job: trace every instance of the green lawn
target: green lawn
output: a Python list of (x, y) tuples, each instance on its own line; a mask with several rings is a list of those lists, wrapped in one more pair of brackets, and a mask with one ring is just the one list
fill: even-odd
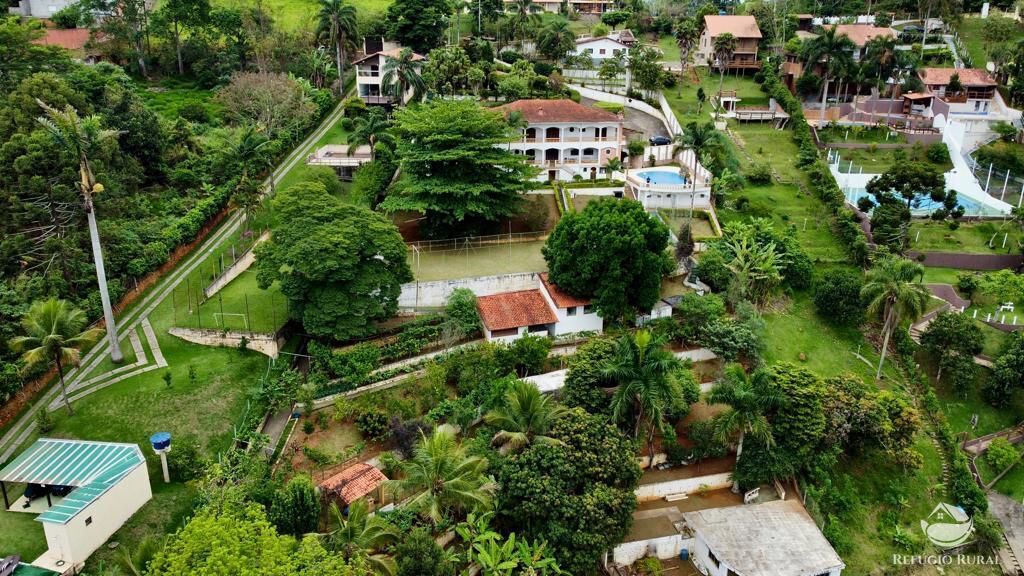
[[(718, 210), (719, 218), (723, 225), (731, 221), (748, 219), (754, 217), (771, 218), (779, 231), (792, 226), (799, 242), (813, 259), (828, 262), (846, 262), (845, 252), (830, 229), (831, 213), (820, 201), (808, 194), (802, 194), (796, 186), (778, 184), (766, 186), (750, 186), (727, 201), (727, 206)], [(747, 198), (748, 203), (742, 211), (736, 210), (736, 200), (742, 197)]]
[(1019, 502), (1024, 499), (1024, 464), (1019, 463), (1009, 472), (994, 486), (995, 490), (1008, 496)]
[[(262, 4), (263, 8), (269, 12), (278, 26), (291, 31), (303, 29), (314, 29), (318, 3), (314, 0), (265, 0)], [(361, 20), (370, 15), (384, 13), (390, 4), (390, 0), (349, 0), (356, 9)], [(239, 0), (214, 0), (213, 5), (239, 8), (249, 5)]]
[[(688, 216), (688, 210), (676, 209), (678, 210), (666, 209), (660, 209), (658, 211), (663, 220), (673, 233), (677, 233), (686, 222), (690, 220)], [(693, 219), (692, 233), (695, 239), (698, 240), (715, 237), (710, 221), (697, 217), (696, 213)]]
[(409, 263), (417, 281), (441, 280), (522, 272), (537, 272), (546, 270), (546, 264), (540, 251), (544, 241), (533, 241), (459, 250), (428, 252), (421, 252), (418, 257), (411, 250), (409, 254)]
[[(4, 510), (0, 510), (0, 557), (16, 554), (21, 556), (23, 561), (30, 562), (47, 550), (42, 524), (35, 521), (36, 515)], [(23, 485), (8, 485), (8, 492), (11, 502), (23, 492)]]
[(792, 139), (792, 132), (788, 130), (777, 130), (769, 123), (750, 122), (746, 123), (730, 122), (730, 129), (734, 131), (742, 141), (745, 150), (752, 160), (748, 160), (741, 154), (741, 164), (746, 171), (752, 164), (769, 163), (784, 181), (803, 182), (806, 178), (802, 170), (797, 166), (798, 148)]
[[(868, 174), (881, 174), (897, 166), (904, 164), (908, 161), (906, 157), (900, 159), (896, 154), (894, 149), (881, 149), (859, 148), (857, 149), (839, 149), (840, 161), (840, 170), (844, 173), (851, 170), (849, 162), (853, 162), (852, 169), (854, 173), (862, 172)], [(948, 161), (941, 163), (928, 163), (942, 173), (952, 168), (952, 162)], [(905, 150), (908, 157), (913, 155), (912, 149)]]
[(669, 63), (671, 65), (678, 66), (680, 57), (680, 51), (675, 39), (671, 34), (660, 37), (657, 43), (657, 47), (663, 52), (662, 61)]
[(819, 138), (824, 142), (876, 143), (905, 143), (906, 139), (902, 134), (893, 132), (887, 129), (875, 127), (866, 128), (858, 126), (852, 127), (830, 126), (818, 131)]
[(257, 284), (255, 268), (250, 268), (196, 308), (195, 299), (202, 294), (193, 289), (193, 304), (189, 307), (184, 287), (175, 291), (175, 304), (174, 317), (176, 326), (191, 328), (213, 328), (229, 330), (246, 330), (262, 333), (273, 333), (283, 325), (287, 318), (287, 302), (276, 283), (266, 290), (260, 289)]
[[(707, 99), (698, 117), (697, 110), (697, 93), (698, 85), (694, 84), (688, 74), (681, 86), (670, 89), (665, 89), (663, 93), (675, 113), (678, 120), (683, 124), (690, 121), (698, 120), (703, 122), (711, 120), (712, 109), (710, 103), (712, 96), (718, 92), (719, 80), (718, 74), (708, 72), (707, 68), (698, 68), (698, 73), (701, 80), (699, 86), (703, 87)], [(761, 91), (760, 85), (753, 81), (752, 76), (743, 76), (727, 75), (724, 80), (723, 91), (735, 90), (741, 100), (739, 106), (768, 106), (768, 95)]]
[[(946, 224), (922, 219), (915, 219), (911, 226), (909, 236), (911, 243), (911, 248), (924, 251), (939, 251), (990, 254), (1006, 254), (1008, 249), (1002, 247), (1005, 235), (1007, 247), (1016, 247), (1018, 242), (1024, 241), (1020, 226), (1010, 222), (988, 221), (962, 223), (957, 230), (950, 230)], [(990, 240), (993, 247), (989, 248)]]
[[(219, 118), (223, 110), (222, 106), (214, 101), (214, 91), (200, 88), (192, 81), (168, 77), (152, 83), (138, 82), (139, 93), (149, 107), (165, 118), (174, 121), (178, 118), (183, 107), (191, 105), (199, 105), (205, 108), (214, 119)], [(220, 123), (215, 120), (215, 124)]]
[(961, 22), (958, 29), (961, 41), (973, 60), (974, 67), (983, 69), (988, 61), (988, 55), (985, 47), (983, 31), (985, 20), (978, 18), (964, 18)]
[(939, 283), (957, 286), (958, 280), (958, 276), (964, 272), (963, 270), (951, 268), (937, 267), (924, 267), (924, 283)]
[[(767, 349), (765, 353), (765, 364), (770, 365), (776, 362), (789, 362), (806, 367), (822, 377), (829, 377), (847, 373), (855, 374), (867, 382), (874, 382), (875, 371), (879, 357), (870, 344), (856, 328), (839, 328), (831, 326), (818, 316), (809, 295), (805, 293), (797, 293), (786, 310), (765, 313)], [(896, 374), (888, 362), (884, 373), (891, 378)], [(857, 358), (857, 353), (868, 361)], [(803, 353), (805, 360), (799, 359)]]

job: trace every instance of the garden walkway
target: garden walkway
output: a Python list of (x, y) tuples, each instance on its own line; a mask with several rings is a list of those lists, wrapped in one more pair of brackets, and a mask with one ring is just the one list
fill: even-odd
[[(913, 341), (919, 344), (921, 336), (926, 330), (931, 321), (940, 314), (951, 309), (962, 311), (971, 305), (971, 301), (960, 297), (952, 286), (947, 284), (928, 284), (927, 287), (934, 297), (946, 302), (942, 306), (923, 316), (915, 323), (911, 325), (909, 332)], [(992, 359), (984, 355), (976, 355), (973, 359), (975, 364), (989, 368), (993, 367)]]
[[(205, 261), (210, 249), (228, 240), (238, 229), (242, 222), (242, 211), (236, 211), (227, 218), (220, 227), (201, 243), (129, 310), (119, 318), (122, 340), (140, 328), (145, 332), (149, 315), (193, 272)], [(25, 411), (0, 439), (0, 463), (8, 461), (29, 438), (36, 428), (35, 416), (39, 409), (50, 405), (59, 398), (59, 386), (50, 386), (33, 406)], [(305, 160), (307, 149), (325, 135), (341, 118), (343, 110), (340, 102), (333, 112), (298, 146), (284, 159), (264, 182), (265, 186), (279, 183), (296, 165)], [(89, 387), (83, 385), (83, 380), (107, 358), (108, 348), (104, 345), (97, 345), (82, 356), (80, 364), (67, 372), (66, 379), (70, 388), (82, 390), (71, 399), (76, 400), (114, 383), (109, 381), (103, 386), (94, 385)], [(158, 348), (151, 347), (162, 361)], [(106, 373), (108, 378), (121, 367)]]
[(1021, 573), (1020, 559), (1024, 558), (1024, 506), (1005, 495), (994, 491), (990, 491), (986, 494), (990, 510), (1002, 525), (1007, 546), (1009, 557), (1002, 550), (999, 557), (1005, 568), (1016, 569), (1017, 574)]

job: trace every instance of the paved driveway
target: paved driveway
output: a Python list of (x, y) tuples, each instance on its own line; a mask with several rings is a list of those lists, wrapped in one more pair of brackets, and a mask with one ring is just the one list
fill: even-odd
[[(632, 135), (631, 138), (641, 137), (645, 142), (652, 136), (670, 136), (661, 120), (655, 117), (631, 108), (626, 107), (624, 111), (625, 120), (624, 124), (626, 129), (641, 133), (638, 135)], [(583, 98), (580, 103), (587, 106), (592, 106), (597, 101)]]

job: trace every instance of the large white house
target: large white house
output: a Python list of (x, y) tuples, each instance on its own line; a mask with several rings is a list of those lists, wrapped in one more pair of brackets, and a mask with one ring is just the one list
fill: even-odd
[[(384, 82), (385, 67), (389, 59), (398, 58), (402, 51), (402, 47), (396, 43), (378, 41), (374, 47), (368, 39), (366, 46), (366, 55), (356, 60), (353, 64), (356, 68), (356, 88), (358, 97), (368, 104), (387, 105), (398, 103)], [(410, 87), (403, 95), (400, 103), (404, 104), (412, 98), (413, 92)], [(425, 60), (424, 56), (414, 53), (412, 59), (420, 64)]]
[(526, 155), (534, 164), (545, 169), (538, 178), (550, 180), (571, 180), (575, 174), (587, 178), (597, 175), (610, 158), (622, 158), (626, 142), (622, 116), (603, 110), (582, 105), (568, 99), (552, 100), (533, 99), (518, 101), (495, 108), (506, 116), (517, 111), (528, 125), (522, 129), (522, 138), (509, 144), (513, 153)]
[[(568, 0), (568, 5), (575, 11), (580, 14), (600, 14), (609, 10), (614, 9), (615, 3), (613, 0)], [(544, 11), (550, 13), (560, 13), (562, 6), (562, 0), (538, 0), (533, 3), (538, 6)], [(503, 0), (507, 8), (514, 4), (515, 0)]]
[[(60, 574), (75, 573), (94, 551), (104, 544), (133, 514), (152, 498), (147, 466), (138, 445), (41, 438), (0, 471), (0, 488), (7, 511), (39, 514), (35, 519), (42, 523), (48, 549), (31, 564)], [(13, 483), (26, 485), (25, 492), (12, 503), (9, 486)]]
[(586, 55), (590, 57), (595, 66), (599, 66), (605, 60), (622, 56), (624, 59), (628, 54), (630, 46), (625, 43), (618, 38), (618, 37), (607, 36), (591, 37), (584, 37), (577, 40), (575, 48), (569, 52), (570, 56)]

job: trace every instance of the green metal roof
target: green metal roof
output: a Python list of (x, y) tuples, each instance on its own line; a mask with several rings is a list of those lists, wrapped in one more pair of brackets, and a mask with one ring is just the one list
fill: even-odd
[(122, 478), (145, 461), (138, 445), (43, 438), (37, 441), (0, 472), (0, 481), (77, 487), (59, 503), (37, 517), (36, 521), (65, 524), (114, 485)]

